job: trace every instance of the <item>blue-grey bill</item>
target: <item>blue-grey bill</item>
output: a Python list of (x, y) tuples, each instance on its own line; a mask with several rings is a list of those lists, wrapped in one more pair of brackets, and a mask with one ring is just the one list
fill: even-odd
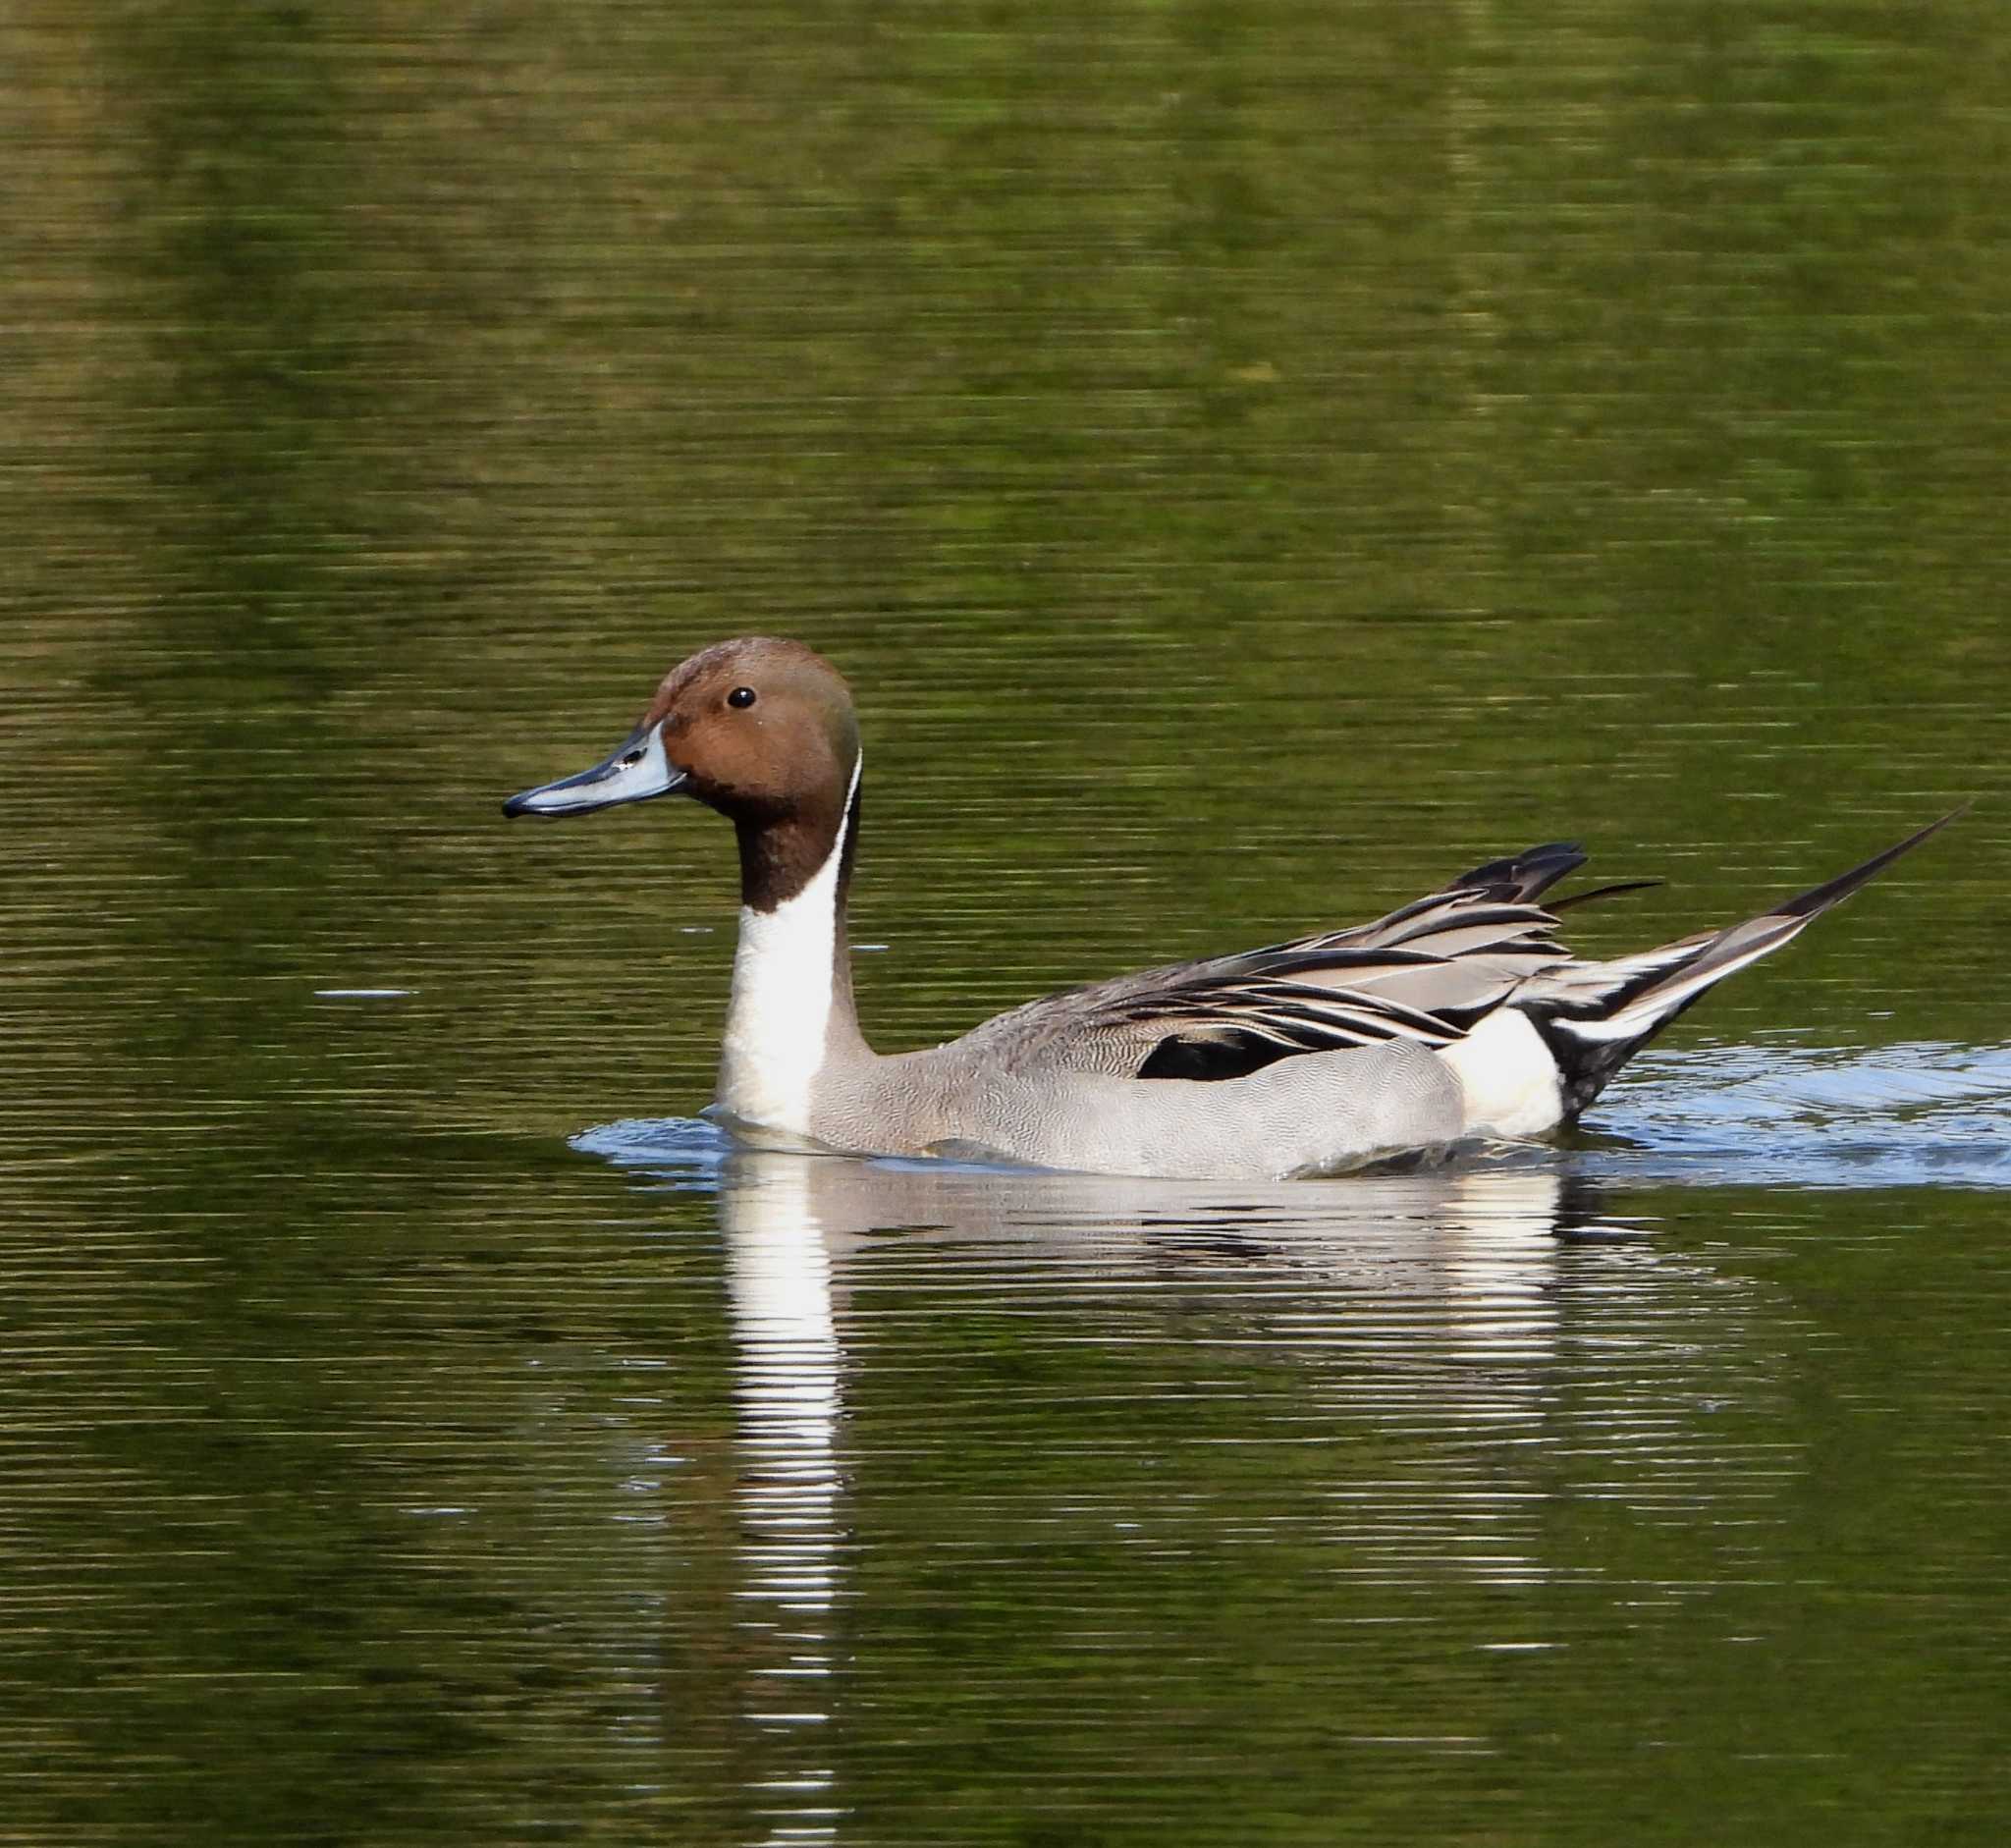
[(686, 782), (686, 775), (669, 762), (659, 727), (639, 727), (617, 750), (587, 771), (514, 794), (502, 805), (505, 815), (570, 816), (675, 792)]

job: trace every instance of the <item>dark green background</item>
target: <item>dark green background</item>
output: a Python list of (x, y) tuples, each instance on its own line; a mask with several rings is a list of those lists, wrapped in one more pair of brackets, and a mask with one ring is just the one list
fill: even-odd
[[(0, 21), (0, 700), (3, 1120), (0, 1142), (0, 1840), (30, 1842), (759, 1841), (798, 1824), (848, 1841), (1992, 1842), (2006, 1835), (2005, 1199), (2006, 519), (2011, 478), (2011, 40), (1997, 5), (1223, 0), (1193, 5), (22, 5)], [(710, 817), (661, 804), (567, 828), (504, 827), (497, 798), (598, 757), (679, 655), (744, 630), (791, 632), (834, 655), (858, 687), (872, 782), (855, 913), (868, 1030), (892, 1049), (1065, 982), (1374, 913), (1490, 852), (1580, 835), (1605, 874), (1672, 882), (1583, 921), (1594, 950), (1672, 936), (1823, 877), (1971, 794), (1976, 813), (1787, 954), (1713, 999), (1602, 1117), (1630, 1139), (1443, 1191), (1151, 1194), (882, 1178), (816, 1224), (828, 1335), (795, 1350), (728, 1293), (817, 1177), (671, 1152), (669, 1191), (565, 1144), (592, 1123), (689, 1114), (707, 1099), (734, 918), (727, 840)], [(810, 1527), (831, 1603), (777, 1618), (759, 1511), (769, 1367), (824, 1385), (835, 1487)]]

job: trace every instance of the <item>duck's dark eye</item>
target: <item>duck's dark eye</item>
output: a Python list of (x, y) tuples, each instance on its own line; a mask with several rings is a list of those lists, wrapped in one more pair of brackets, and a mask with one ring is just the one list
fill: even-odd
[(746, 709), (754, 704), (757, 696), (755, 690), (749, 686), (741, 685), (731, 690), (728, 696), (728, 704), (736, 709)]

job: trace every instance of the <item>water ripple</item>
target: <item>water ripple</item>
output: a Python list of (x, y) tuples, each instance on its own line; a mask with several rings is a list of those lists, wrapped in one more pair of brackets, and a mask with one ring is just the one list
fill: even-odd
[[(1773, 1041), (1648, 1054), (1598, 1107), (1592, 1124), (1562, 1145), (1495, 1144), (1463, 1159), (1463, 1169), (1499, 1169), (1554, 1165), (1587, 1180), (1698, 1186), (1764, 1185), (1875, 1188), (1922, 1185), (1993, 1188), (2011, 1185), (2011, 1048), (1916, 1041), (1876, 1048), (1821, 1048)], [(576, 1134), (571, 1146), (620, 1165), (649, 1170), (677, 1189), (713, 1190), (735, 1148), (730, 1136), (708, 1121), (678, 1117), (620, 1120)], [(877, 1170), (1017, 1175), (1024, 1183), (1024, 1211), (1055, 1195), (1027, 1170), (881, 1158), (871, 1164)], [(1366, 1200), (1366, 1176), (1294, 1183), (1332, 1201)], [(1169, 1185), (1160, 1203), (1181, 1220), (1195, 1190)]]

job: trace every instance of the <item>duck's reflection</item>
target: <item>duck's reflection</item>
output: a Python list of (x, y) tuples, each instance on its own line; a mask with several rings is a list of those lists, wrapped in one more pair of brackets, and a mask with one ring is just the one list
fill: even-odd
[(839, 1481), (834, 1455), (840, 1404), (840, 1351), (833, 1310), (830, 1249), (816, 1218), (796, 1189), (784, 1185), (735, 1189), (727, 1247), (734, 1319), (743, 1524), (751, 1540), (746, 1596), (786, 1613), (814, 1618), (828, 1611), (833, 1601)]
[[(971, 1249), (968, 1282), (1033, 1292), (1087, 1276), (1106, 1286), (1168, 1284), (1204, 1301), (1235, 1303), (1242, 1338), (1292, 1347), (1330, 1344), (1334, 1317), (1346, 1316), (1349, 1345), (1387, 1346), (1393, 1366), (1422, 1332), (1442, 1370), (1448, 1349), (1491, 1361), (1485, 1405), (1460, 1408), (1493, 1427), (1541, 1416), (1556, 1324), (1552, 1265), (1571, 1235), (1616, 1230), (1556, 1165), (1252, 1188), (748, 1153), (732, 1154), (717, 1170), (736, 1355), (740, 1623), (751, 1648), (743, 1712), (770, 1742), (752, 1781), (770, 1842), (834, 1839), (844, 1812), (833, 1769), (845, 1657), (846, 1489), (842, 1438), (846, 1366), (843, 1305), (846, 1280), (922, 1244), (961, 1243)], [(1536, 1561), (1497, 1544), (1488, 1551), (1491, 1573), (1515, 1580), (1537, 1572)], [(1390, 1322), (1380, 1337), (1373, 1325), (1379, 1303)]]
[[(1615, 1094), (1601, 1141), (1460, 1168), (1320, 1182), (1212, 1185), (731, 1151), (712, 1124), (681, 1120), (610, 1124), (574, 1146), (716, 1201), (731, 1283), (735, 1365), (734, 1608), (742, 1650), (723, 1652), (756, 1745), (744, 1776), (777, 1842), (839, 1832), (846, 1685), (868, 1674), (850, 1578), (858, 1546), (930, 1547), (911, 1510), (862, 1498), (842, 1421), (857, 1373), (899, 1365), (875, 1400), (877, 1420), (929, 1414), (914, 1472), (966, 1556), (993, 1558), (1036, 1596), (1093, 1581), (1100, 1638), (1130, 1622), (1142, 1648), (1156, 1643), (1161, 1606), (1133, 1590), (1172, 1558), (1199, 1574), (1242, 1573), (1317, 1622), (1409, 1622), (1440, 1593), (1556, 1585), (1564, 1596), (1608, 1595), (1627, 1613), (1712, 1587), (1696, 1559), (1755, 1558), (1801, 1467), (1791, 1381), (1812, 1325), (1792, 1298), (1687, 1238), (1651, 1238), (1610, 1210), (1620, 1197), (1666, 1211), (1671, 1189), (1751, 1188), (2006, 1184), (2011, 1053), (1931, 1045), (1860, 1052), (1778, 1047), (1651, 1056), (1671, 1083)], [(1001, 1357), (1048, 1383), (1039, 1393), (1001, 1391)], [(1045, 1546), (1064, 1540), (1077, 1576), (1047, 1577)], [(950, 1451), (985, 1446), (983, 1469)], [(1532, 1646), (1508, 1627), (1499, 1648)]]
[(797, 1741), (804, 1761), (762, 1766), (753, 1793), (774, 1843), (833, 1839), (839, 1812), (832, 1801), (835, 1775), (821, 1737), (833, 1705), (828, 1685), (837, 1663), (833, 1607), (839, 1592), (841, 1353), (834, 1312), (831, 1249), (796, 1164), (785, 1161), (736, 1175), (722, 1191), (735, 1356), (740, 1626), (753, 1645), (744, 1717), (778, 1741)]

